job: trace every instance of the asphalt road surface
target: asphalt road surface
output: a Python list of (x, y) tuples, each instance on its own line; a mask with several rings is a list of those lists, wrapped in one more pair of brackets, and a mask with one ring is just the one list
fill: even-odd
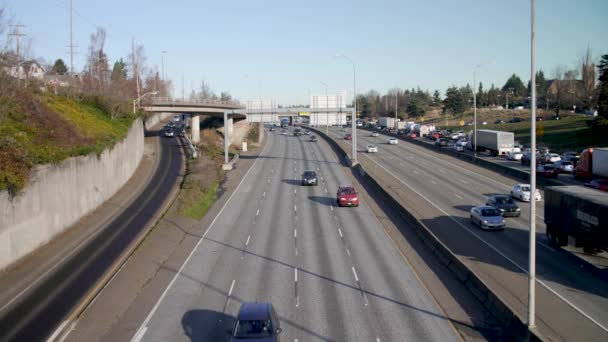
[(153, 181), (125, 211), (108, 224), (106, 228), (54, 271), (25, 293), (16, 301), (0, 313), (0, 341), (40, 341), (46, 339), (95, 284), (116, 259), (135, 238), (144, 226), (151, 220), (170, 192), (180, 173), (183, 159), (181, 148), (176, 138), (159, 138), (161, 142), (160, 163), (153, 177)]
[[(438, 208), (450, 218), (449, 223), (454, 229), (463, 233), (467, 230), (480, 237), (480, 244), (471, 248), (485, 247), (496, 251), (522, 272), (528, 269), (529, 204), (520, 202), (521, 218), (507, 218), (507, 228), (503, 231), (483, 233), (469, 221), (469, 211), (472, 206), (484, 204), (488, 195), (495, 194), (508, 194), (514, 182), (494, 172), (476, 173), (474, 169), (462, 167), (460, 162), (450, 157), (404, 141), (396, 145), (387, 145), (388, 137), (382, 134), (378, 137), (371, 137), (369, 131), (358, 130), (358, 143), (359, 159), (368, 158), (389, 172), (427, 200), (428, 204)], [(583, 270), (568, 256), (557, 251), (549, 245), (545, 235), (544, 212), (544, 202), (537, 202), (537, 274), (539, 291), (548, 291), (559, 298), (578, 319), (591, 321), (603, 340), (608, 336), (608, 287), (605, 281)], [(334, 127), (330, 129), (330, 136), (339, 140), (349, 131)], [(553, 314), (556, 308), (544, 306), (541, 301), (536, 307), (542, 320), (542, 313)], [(377, 144), (379, 153), (365, 153), (367, 144)], [(565, 327), (551, 327), (557, 330)], [(509, 284), (504, 284), (507, 290)]]
[[(140, 327), (131, 341), (227, 341), (229, 337), (226, 331), (231, 328), (241, 302), (272, 302), (278, 313), (283, 331), (280, 336), (283, 341), (459, 341), (458, 335), (387, 236), (363, 200), (358, 208), (335, 208), (335, 193), (338, 186), (350, 182), (331, 152), (319, 143), (311, 142), (308, 136), (280, 135), (278, 131), (269, 132), (267, 144), (259, 157), (181, 268)], [(303, 187), (300, 182), (303, 170), (315, 170), (320, 177), (318, 186)]]

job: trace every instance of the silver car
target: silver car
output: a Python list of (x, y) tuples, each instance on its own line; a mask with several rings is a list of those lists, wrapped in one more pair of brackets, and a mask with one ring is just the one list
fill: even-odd
[(504, 229), (505, 225), (505, 220), (500, 210), (494, 207), (490, 206), (478, 206), (472, 208), (470, 212), (470, 219), (472, 223), (478, 226), (482, 229)]
[(378, 137), (379, 135), (379, 133), (377, 132), (373, 132), (369, 135), (372, 137)]

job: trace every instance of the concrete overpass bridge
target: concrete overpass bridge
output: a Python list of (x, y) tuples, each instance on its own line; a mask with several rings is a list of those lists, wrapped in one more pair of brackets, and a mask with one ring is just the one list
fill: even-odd
[(225, 162), (228, 163), (228, 150), (233, 130), (233, 123), (235, 119), (240, 120), (245, 119), (249, 122), (277, 122), (284, 118), (292, 118), (296, 117), (307, 118), (310, 125), (317, 126), (345, 125), (348, 117), (353, 118), (354, 108), (310, 108), (304, 107), (257, 109), (246, 109), (241, 105), (228, 102), (212, 100), (194, 101), (185, 101), (156, 97), (143, 104), (142, 109), (146, 112), (153, 113), (157, 112), (181, 114), (186, 113), (191, 115), (192, 143), (200, 142), (200, 115), (223, 117), (225, 137), (224, 142)]

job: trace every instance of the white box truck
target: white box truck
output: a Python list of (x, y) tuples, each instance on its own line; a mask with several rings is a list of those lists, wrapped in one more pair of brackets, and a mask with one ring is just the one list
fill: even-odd
[[(506, 153), (512, 150), (514, 146), (514, 132), (508, 132), (492, 130), (477, 130), (477, 152), (489, 151), (491, 155), (495, 156), (498, 155), (506, 155)], [(471, 145), (473, 149), (475, 145), (475, 137), (473, 133), (471, 137)]]
[(393, 128), (395, 127), (395, 123), (394, 118), (390, 117), (381, 117), (378, 122), (378, 126), (380, 127), (389, 128)]

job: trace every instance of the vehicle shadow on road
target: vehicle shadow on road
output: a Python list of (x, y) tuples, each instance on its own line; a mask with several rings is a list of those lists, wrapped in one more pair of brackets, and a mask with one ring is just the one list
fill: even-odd
[(302, 180), (300, 179), (282, 179), (282, 182), (287, 184), (289, 185), (298, 186), (302, 186)]
[[(456, 208), (455, 209), (463, 211), (468, 213), (474, 206), (472, 205), (456, 205), (452, 207)], [(482, 204), (481, 202), (480, 204)]]
[(185, 335), (189, 337), (191, 341), (230, 341), (230, 335), (226, 332), (231, 329), (234, 323), (235, 317), (220, 312), (208, 310), (190, 310), (184, 314), (181, 321), (184, 332)]
[(327, 206), (335, 206), (336, 204), (336, 198), (334, 197), (320, 196), (308, 196), (309, 200), (313, 201), (313, 202), (321, 204)]

